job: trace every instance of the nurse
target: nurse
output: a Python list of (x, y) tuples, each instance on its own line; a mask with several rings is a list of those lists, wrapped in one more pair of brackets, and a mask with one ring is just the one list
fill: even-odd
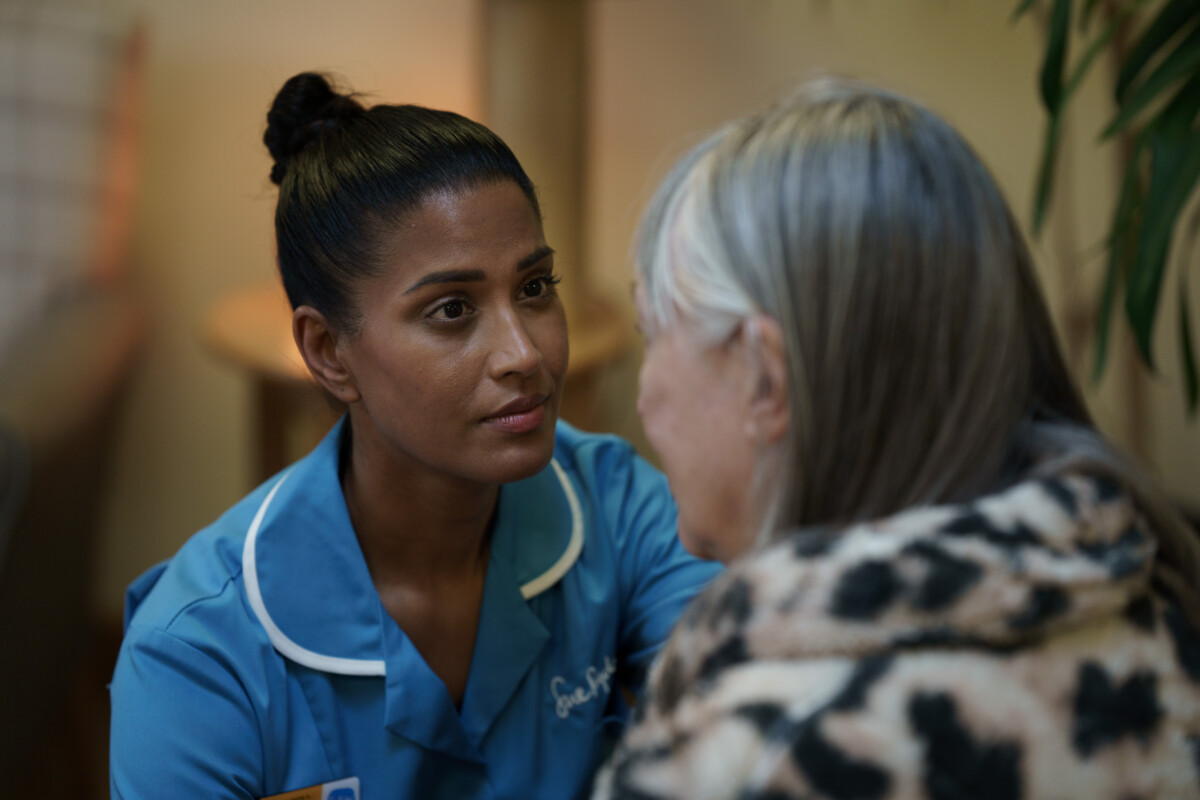
[(564, 313), (534, 188), (508, 147), (486, 128), (455, 114), (413, 106), (363, 106), (315, 73), (289, 79), (273, 102), (265, 137), (279, 190), (276, 227), (280, 272), (293, 308), (293, 336), (315, 380), (349, 410), (311, 454), (265, 483), (129, 588), (125, 636), (112, 684), (111, 788), (114, 797), (294, 798), (568, 798), (587, 793), (592, 774), (625, 716), (621, 687), (634, 689), (682, 608), (717, 568), (687, 555), (675, 536), (676, 511), (664, 478), (616, 437), (585, 434), (556, 419), (569, 354)]

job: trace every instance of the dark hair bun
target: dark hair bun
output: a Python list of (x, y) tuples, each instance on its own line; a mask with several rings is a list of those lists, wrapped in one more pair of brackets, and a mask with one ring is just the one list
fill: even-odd
[(267, 116), (267, 127), (263, 140), (275, 162), (270, 173), (270, 180), (277, 185), (282, 182), (291, 158), (326, 131), (336, 127), (341, 121), (365, 114), (365, 108), (350, 95), (341, 94), (334, 90), (328, 78), (320, 73), (306, 72), (294, 76), (287, 81), (276, 96)]

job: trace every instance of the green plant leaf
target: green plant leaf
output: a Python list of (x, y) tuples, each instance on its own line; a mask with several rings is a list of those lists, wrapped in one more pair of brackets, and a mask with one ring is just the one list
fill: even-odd
[(1066, 84), (1061, 101), (1064, 105), (1072, 95), (1082, 81), (1095, 58), (1111, 39), (1119, 25), (1132, 14), (1134, 8), (1147, 0), (1140, 0), (1108, 24), (1105, 28), (1090, 44), (1073, 70), (1070, 78)]
[(1120, 288), (1123, 284), (1129, 256), (1129, 243), (1136, 240), (1136, 227), (1144, 201), (1141, 178), (1142, 161), (1147, 149), (1148, 137), (1144, 132), (1135, 143), (1126, 174), (1123, 179), (1107, 243), (1108, 255), (1104, 285), (1097, 312), (1097, 330), (1095, 359), (1093, 369), (1093, 380), (1098, 382), (1102, 376), (1107, 358), (1113, 308)]
[(1036, 0), (1023, 0), (1014, 11), (1010, 19), (1010, 23), (1014, 22), (1027, 12), (1035, 4)]
[(1078, 27), (1080, 31), (1085, 31), (1089, 25), (1091, 16), (1097, 4), (1097, 0), (1085, 0), (1081, 10), (1078, 23)]
[(1197, 373), (1197, 364), (1192, 342), (1188, 304), (1188, 292), (1186, 278), (1186, 269), (1181, 274), (1179, 293), (1179, 318), (1180, 354), (1184, 376), (1184, 385), (1189, 417), (1194, 417), (1200, 397), (1200, 378)]
[(1055, 112), (1050, 117), (1046, 127), (1041, 160), (1036, 185), (1032, 225), (1034, 237), (1040, 236), (1052, 190), (1053, 176), (1056, 163), (1061, 123), (1061, 113)]
[(1180, 285), (1179, 289), (1181, 301), (1179, 326), (1180, 338), (1180, 354), (1185, 380), (1185, 397), (1187, 401), (1189, 417), (1194, 417), (1197, 410), (1200, 387), (1200, 378), (1197, 374), (1197, 364), (1190, 322), (1188, 281), (1189, 259), (1194, 257), (1194, 249), (1200, 233), (1200, 204), (1195, 204), (1191, 216), (1176, 240), (1176, 245), (1183, 261), (1184, 266), (1180, 273)]
[[(1114, 18), (1120, 19), (1129, 17), (1141, 6), (1148, 2), (1156, 2), (1160, 0), (1124, 0), (1118, 3)], [(1098, 4), (1098, 0), (1085, 0), (1080, 16), (1078, 28), (1082, 33), (1090, 26), (1091, 17)]]
[(1080, 15), (1078, 26), (1080, 31), (1085, 31), (1090, 25), (1091, 17), (1095, 9), (1098, 4), (1097, 0), (1085, 0)]
[(1061, 123), (1061, 112), (1065, 100), (1063, 90), (1063, 78), (1070, 27), (1072, 0), (1055, 0), (1045, 56), (1040, 79), (1041, 94), (1048, 118), (1035, 193), (1033, 217), (1033, 230), (1036, 237), (1040, 232), (1052, 192)]
[(1179, 236), (1176, 246), (1185, 259), (1192, 258), (1197, 241), (1200, 236), (1200, 203), (1196, 203), (1190, 217)]
[(1200, 132), (1191, 133), (1185, 137), (1170, 137), (1156, 128), (1151, 133), (1150, 147), (1152, 164), (1145, 211), (1138, 239), (1138, 246), (1126, 293), (1126, 310), (1140, 352), (1147, 366), (1153, 369), (1152, 335), (1172, 233), (1177, 219), (1200, 175)]
[(1200, 110), (1200, 70), (1198, 70), (1180, 88), (1170, 102), (1166, 104), (1151, 124), (1168, 136), (1175, 138), (1187, 137)]
[(1070, 29), (1070, 20), (1073, 0), (1055, 0), (1048, 35), (1046, 52), (1040, 79), (1041, 96), (1046, 109), (1053, 114), (1059, 109), (1062, 98), (1063, 79)]
[(1061, 126), (1061, 116), (1068, 102), (1084, 79), (1094, 60), (1111, 39), (1117, 29), (1137, 8), (1150, 0), (1136, 0), (1124, 8), (1089, 45), (1075, 66), (1060, 95), (1058, 108), (1049, 112), (1036, 184), (1032, 224), (1034, 237), (1039, 236), (1045, 220), (1045, 215), (1052, 195)]
[(1136, 0), (1126, 5), (1105, 27), (1103, 31), (1091, 42), (1075, 67), (1063, 90), (1063, 95), (1060, 102), (1064, 105), (1078, 88), (1082, 82), (1096, 57), (1112, 38), (1118, 28), (1126, 22), (1138, 8), (1151, 0)]
[(1101, 138), (1107, 138), (1127, 126), (1153, 101), (1179, 79), (1195, 74), (1200, 64), (1200, 25), (1172, 52), (1168, 55), (1125, 103), (1116, 117), (1103, 131)]
[(1170, 0), (1151, 24), (1126, 58), (1119, 72), (1115, 87), (1115, 96), (1119, 103), (1123, 101), (1125, 95), (1133, 81), (1150, 60), (1165, 47), (1170, 40), (1195, 17), (1200, 17), (1200, 4), (1194, 0)]

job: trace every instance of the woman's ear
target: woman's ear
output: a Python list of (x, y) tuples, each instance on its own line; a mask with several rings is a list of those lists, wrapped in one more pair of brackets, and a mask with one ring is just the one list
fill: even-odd
[(783, 439), (790, 425), (790, 410), (786, 348), (782, 328), (776, 320), (766, 315), (757, 315), (743, 322), (743, 344), (747, 351), (748, 363), (752, 365), (751, 376), (753, 383), (749, 390), (746, 432), (754, 441), (772, 446)]
[(292, 325), (294, 340), (311, 374), (326, 391), (346, 405), (358, 400), (360, 396), (352, 374), (343, 362), (337, 345), (339, 333), (332, 328), (323, 314), (312, 306), (304, 305), (294, 309)]

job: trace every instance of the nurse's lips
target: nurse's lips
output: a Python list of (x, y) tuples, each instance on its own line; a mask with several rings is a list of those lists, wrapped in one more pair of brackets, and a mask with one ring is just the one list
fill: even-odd
[(546, 412), (545, 403), (549, 395), (539, 394), (519, 398), (507, 404), (491, 415), (481, 420), (485, 425), (508, 433), (526, 433), (537, 429), (543, 424)]

